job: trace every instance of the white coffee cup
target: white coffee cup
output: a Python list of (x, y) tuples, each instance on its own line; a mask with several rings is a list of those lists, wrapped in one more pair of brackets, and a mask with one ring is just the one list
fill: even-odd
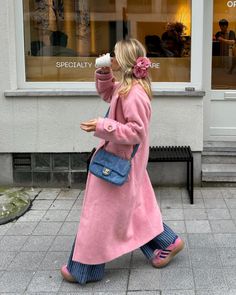
[(111, 65), (111, 60), (110, 53), (108, 53), (104, 55), (97, 58), (96, 57), (95, 63), (95, 67), (97, 68), (106, 67), (110, 67)]

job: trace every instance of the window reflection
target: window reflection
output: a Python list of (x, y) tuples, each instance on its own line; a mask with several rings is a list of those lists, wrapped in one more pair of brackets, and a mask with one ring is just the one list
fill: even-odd
[(191, 0), (185, 0), (82, 0), (23, 0), (24, 8), (24, 23), (26, 70), (27, 81), (93, 81), (95, 57), (112, 50), (117, 40), (132, 37), (139, 39), (146, 46), (147, 54), (151, 59), (152, 65), (151, 73), (153, 81), (168, 82), (190, 82), (191, 30)]
[(229, 7), (226, 2), (223, 2), (219, 0), (214, 0), (214, 19), (213, 30), (212, 63), (212, 89), (236, 89), (236, 46), (235, 44), (236, 38), (235, 32), (236, 24), (235, 7)]

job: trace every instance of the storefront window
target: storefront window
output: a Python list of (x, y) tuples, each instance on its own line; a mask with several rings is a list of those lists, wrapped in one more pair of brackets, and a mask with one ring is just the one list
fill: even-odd
[(79, 81), (94, 81), (94, 66), (95, 58), (101, 54), (112, 51), (117, 40), (133, 37), (138, 39), (146, 46), (147, 54), (151, 59), (152, 63), (151, 73), (153, 82), (190, 82), (191, 36), (191, 0), (83, 0), (23, 0), (24, 16), (24, 31), (25, 49), (26, 81), (31, 82), (68, 81), (72, 82)]
[(213, 31), (212, 70), (212, 89), (236, 89), (236, 43), (235, 45), (236, 37), (236, 1), (230, 1), (214, 0), (214, 10), (213, 27)]

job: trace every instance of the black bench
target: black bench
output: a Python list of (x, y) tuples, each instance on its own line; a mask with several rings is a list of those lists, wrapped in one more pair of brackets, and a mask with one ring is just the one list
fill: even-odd
[(154, 147), (150, 147), (149, 150), (149, 162), (187, 162), (187, 189), (189, 193), (190, 201), (191, 205), (192, 204), (194, 203), (193, 190), (193, 158), (191, 148), (188, 146), (156, 146)]

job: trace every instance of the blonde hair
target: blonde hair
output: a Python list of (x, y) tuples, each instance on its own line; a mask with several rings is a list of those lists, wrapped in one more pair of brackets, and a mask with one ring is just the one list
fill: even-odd
[(136, 63), (137, 58), (146, 56), (146, 51), (144, 47), (138, 40), (134, 39), (130, 39), (126, 40), (122, 40), (117, 42), (114, 49), (115, 55), (116, 60), (120, 67), (121, 77), (120, 85), (119, 90), (119, 94), (126, 96), (131, 89), (134, 82), (139, 83), (143, 88), (151, 100), (152, 95), (151, 86), (151, 80), (149, 76), (142, 78), (138, 78), (134, 77), (133, 72), (133, 68)]

